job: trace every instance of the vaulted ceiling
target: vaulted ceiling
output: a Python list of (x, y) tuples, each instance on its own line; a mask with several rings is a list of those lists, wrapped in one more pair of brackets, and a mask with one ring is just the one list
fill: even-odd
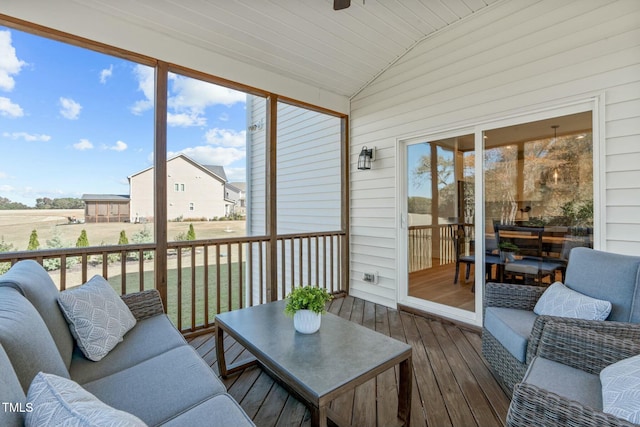
[(352, 0), (349, 9), (333, 11), (333, 0), (78, 0), (74, 1), (97, 11), (96, 16), (106, 14), (221, 55), (348, 97), (353, 96), (423, 39), (484, 9), (499, 0)]

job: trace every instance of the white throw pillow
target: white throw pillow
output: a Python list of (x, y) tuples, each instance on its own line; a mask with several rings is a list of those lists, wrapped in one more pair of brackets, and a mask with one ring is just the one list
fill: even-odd
[(620, 361), (609, 366), (603, 369), (600, 374), (600, 378), (602, 386), (603, 412), (622, 418), (634, 424), (640, 424), (640, 354)]
[(51, 374), (40, 372), (34, 377), (27, 394), (27, 401), (32, 409), (25, 414), (25, 427), (53, 426), (84, 427), (143, 427), (147, 425), (138, 418), (131, 414), (111, 407), (107, 405), (73, 381)]
[(127, 306), (103, 277), (96, 275), (83, 285), (60, 292), (58, 302), (69, 324), (71, 332), (77, 342), (78, 346), (87, 358), (93, 361), (99, 361), (121, 341), (126, 333), (135, 326), (136, 320)]
[(541, 315), (546, 315), (591, 320), (605, 320), (608, 316), (612, 307), (610, 302), (593, 298), (570, 289), (560, 282), (555, 282), (546, 289), (534, 307), (534, 313)]

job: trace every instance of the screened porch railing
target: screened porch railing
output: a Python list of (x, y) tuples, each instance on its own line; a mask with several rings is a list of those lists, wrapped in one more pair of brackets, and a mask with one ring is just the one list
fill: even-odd
[[(270, 240), (267, 236), (169, 242), (167, 253), (167, 313), (178, 329), (185, 334), (212, 327), (217, 313), (268, 302), (268, 280), (267, 251)], [(83, 283), (96, 274), (104, 276), (120, 295), (155, 288), (155, 243), (101, 246), (0, 253), (0, 267), (5, 269), (22, 259), (32, 259), (45, 266), (60, 291)], [(342, 231), (282, 235), (277, 237), (277, 291), (273, 299), (282, 299), (295, 287), (310, 285), (322, 287), (331, 292), (344, 291), (343, 254), (346, 238)]]

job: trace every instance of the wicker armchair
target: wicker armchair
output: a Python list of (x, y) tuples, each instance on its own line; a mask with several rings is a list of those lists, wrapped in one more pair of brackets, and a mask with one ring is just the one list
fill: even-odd
[(150, 290), (142, 291), (129, 294), (121, 295), (122, 300), (124, 301), (137, 321), (160, 314), (164, 313), (164, 308), (159, 293), (155, 288)]
[[(612, 302), (612, 311), (606, 321), (593, 321), (534, 315), (533, 310), (545, 287), (512, 284), (486, 283), (483, 304), (484, 323), (482, 341), (482, 352), (506, 393), (511, 396), (514, 385), (521, 381), (532, 359), (537, 354), (542, 332), (547, 322), (554, 321), (587, 328), (597, 331), (609, 331), (612, 322), (633, 323), (640, 323), (640, 292), (636, 292), (640, 279), (640, 257), (621, 255), (584, 248), (573, 248), (566, 272), (565, 284), (571, 289), (594, 298), (606, 300)], [(617, 329), (610, 334), (622, 338)]]
[[(507, 426), (514, 427), (595, 426), (636, 426), (627, 421), (602, 411), (601, 397), (602, 393), (598, 376), (603, 368), (620, 360), (640, 354), (640, 325), (617, 322), (607, 322), (608, 332), (618, 333), (625, 338), (617, 338), (613, 335), (550, 320), (544, 327), (540, 338), (538, 351), (523, 381), (515, 386), (512, 399), (507, 416)], [(555, 366), (562, 372), (572, 372), (572, 368), (583, 371), (590, 380), (584, 383), (593, 385), (583, 387), (572, 396), (568, 396), (567, 389), (579, 388), (582, 383), (577, 378), (575, 384), (571, 384), (571, 379), (564, 375), (548, 378), (554, 371), (549, 370), (549, 366)], [(544, 376), (544, 387), (539, 384)]]

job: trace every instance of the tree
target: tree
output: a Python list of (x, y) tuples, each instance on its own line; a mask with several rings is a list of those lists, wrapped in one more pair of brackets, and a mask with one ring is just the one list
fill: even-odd
[(38, 250), (40, 246), (38, 239), (37, 229), (33, 229), (30, 236), (28, 245), (27, 250)]
[(86, 231), (85, 229), (82, 229), (80, 235), (77, 240), (76, 243), (76, 247), (88, 247), (89, 243)]
[(4, 197), (0, 197), (0, 210), (6, 210), (25, 209), (29, 209), (29, 207), (21, 203), (17, 202), (13, 202), (9, 199)]
[(191, 241), (196, 240), (196, 236), (193, 224), (190, 224), (189, 227), (188, 234), (187, 232), (186, 240)]
[(121, 230), (119, 237), (118, 244), (119, 245), (125, 245), (129, 244), (129, 241), (127, 236), (125, 230)]

